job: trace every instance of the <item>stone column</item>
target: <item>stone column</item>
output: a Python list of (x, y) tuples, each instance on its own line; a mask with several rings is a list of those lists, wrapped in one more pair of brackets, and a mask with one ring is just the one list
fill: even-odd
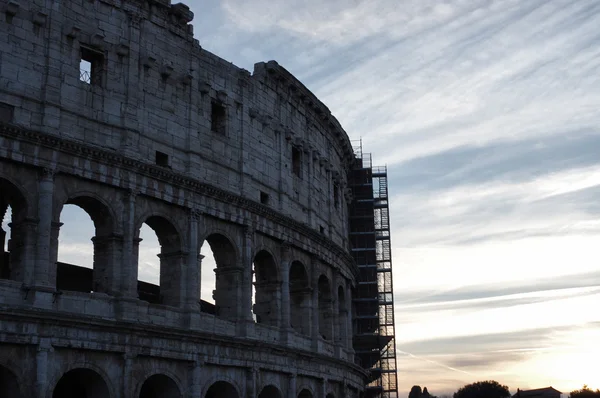
[(53, 350), (50, 339), (48, 338), (41, 338), (38, 346), (36, 358), (36, 394), (35, 392), (37, 398), (45, 398), (47, 394), (46, 393), (46, 389), (51, 387), (48, 382), (48, 356)]
[(312, 255), (311, 260), (311, 282), (312, 286), (311, 311), (311, 330), (312, 342), (313, 350), (318, 351), (319, 341), (320, 337), (319, 330), (319, 290), (318, 286), (319, 272), (318, 262), (316, 257)]
[(281, 340), (284, 342), (288, 341), (291, 330), (290, 315), (290, 280), (289, 276), (290, 268), (290, 260), (291, 250), (290, 245), (285, 241), (281, 246), (281, 313), (280, 320)]
[(160, 294), (162, 299), (161, 303), (170, 306), (181, 307), (182, 305), (185, 286), (183, 280), (183, 269), (184, 259), (187, 258), (189, 254), (181, 251), (176, 251), (169, 253), (162, 254), (157, 255), (160, 259)]
[(296, 398), (297, 394), (297, 389), (296, 374), (291, 374), (290, 376), (287, 397), (292, 398)]
[(258, 393), (257, 391), (258, 381), (258, 369), (256, 368), (249, 368), (247, 371), (246, 383), (247, 397), (250, 398), (256, 398)]
[(38, 206), (38, 217), (36, 263), (34, 279), (36, 286), (55, 287), (55, 278), (53, 281), (50, 276), (51, 272), (49, 268), (53, 267), (50, 263), (51, 257), (51, 235), (52, 221), (53, 201), (54, 179), (54, 170), (43, 168), (39, 183)]
[(254, 236), (254, 229), (251, 225), (244, 228), (244, 242), (242, 259), (243, 265), (243, 284), (241, 310), (241, 315), (240, 319), (250, 322), (253, 320), (252, 313), (252, 278), (253, 266), (252, 251)]
[(137, 265), (136, 244), (139, 248), (139, 241), (135, 242), (135, 210), (136, 192), (129, 190), (124, 196), (124, 208), (125, 212), (123, 229), (124, 233), (123, 248), (121, 267), (121, 284), (120, 293), (123, 297), (130, 298), (138, 298), (137, 285), (138, 269)]
[(197, 398), (201, 396), (202, 380), (202, 369), (204, 362), (200, 357), (197, 357), (194, 363), (192, 371), (192, 384), (189, 390), (188, 394), (188, 398)]
[(198, 223), (201, 215), (198, 210), (191, 210), (189, 220), (189, 243), (188, 241), (189, 253), (187, 258), (186, 271), (186, 279), (185, 308), (189, 311), (199, 311), (200, 289), (200, 273), (201, 262), (198, 244)]
[(326, 398), (327, 392), (327, 387), (328, 381), (326, 378), (322, 378), (320, 384), (320, 390), (318, 393), (320, 397), (321, 398)]
[(353, 318), (352, 307), (352, 291), (351, 293), (352, 286), (350, 282), (346, 280), (346, 289), (345, 294), (346, 294), (347, 324), (346, 338), (347, 342), (346, 341), (346, 346), (352, 356), (354, 352), (353, 347), (353, 323), (352, 316)]
[(127, 351), (123, 356), (124, 361), (123, 368), (123, 397), (127, 397), (131, 396), (133, 387), (132, 376), (133, 360), (136, 356), (128, 352)]

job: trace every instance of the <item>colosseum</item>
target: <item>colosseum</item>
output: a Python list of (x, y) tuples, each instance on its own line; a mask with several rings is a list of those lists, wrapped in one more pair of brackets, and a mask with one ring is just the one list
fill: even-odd
[[(256, 63), (252, 74), (203, 49), (193, 35), (191, 10), (186, 6), (165, 0), (3, 0), (0, 4), (0, 214), (10, 228), (0, 232), (0, 395), (4, 398), (164, 398), (311, 397), (328, 398), (364, 396), (373, 375), (355, 360), (352, 296), (357, 289), (360, 271), (350, 249), (349, 211), (353, 196), (348, 177), (356, 156), (348, 136), (328, 109), (296, 78), (274, 61)], [(94, 225), (92, 269), (57, 261), (63, 206), (76, 205), (89, 215)], [(157, 285), (139, 281), (140, 229), (144, 223), (155, 232), (160, 244), (160, 277)], [(214, 304), (201, 300), (201, 245), (208, 242), (216, 260)]]

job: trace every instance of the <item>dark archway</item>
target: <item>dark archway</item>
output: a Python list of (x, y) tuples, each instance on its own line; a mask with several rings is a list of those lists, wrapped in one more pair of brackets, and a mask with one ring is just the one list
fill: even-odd
[(313, 394), (307, 389), (302, 389), (298, 395), (298, 398), (312, 398), (313, 396)]
[[(215, 282), (212, 297), (214, 301), (214, 307), (208, 303), (202, 302), (202, 311), (215, 314), (226, 319), (236, 320), (238, 313), (238, 303), (240, 303), (242, 292), (242, 284), (243, 270), (237, 266), (237, 259), (235, 247), (228, 238), (220, 234), (216, 233), (210, 235), (205, 239), (208, 244), (213, 255), (216, 266), (214, 269), (214, 278)], [(209, 270), (203, 265), (201, 284), (204, 290), (207, 286), (204, 281), (211, 278), (206, 274)]]
[(210, 386), (206, 393), (205, 398), (239, 398), (238, 392), (233, 385), (227, 382), (223, 381), (217, 381)]
[(282, 394), (278, 388), (272, 385), (268, 385), (263, 388), (258, 396), (258, 398), (283, 398)]
[(257, 323), (273, 326), (279, 326), (279, 322), (281, 295), (281, 286), (278, 274), (278, 268), (272, 255), (263, 249), (255, 255), (253, 263), (254, 267), (253, 278), (254, 293), (253, 295), (254, 299), (253, 312)]
[(8, 279), (22, 281), (26, 281), (24, 258), (26, 253), (27, 241), (27, 224), (26, 220), (27, 204), (25, 197), (15, 185), (4, 179), (0, 178), (0, 279)]
[(0, 365), (0, 393), (2, 398), (22, 398), (22, 396), (19, 385), (18, 380), (15, 374), (6, 367)]
[(326, 398), (335, 398), (334, 394), (330, 393), (326, 395)]
[[(182, 240), (179, 233), (171, 222), (165, 218), (160, 216), (152, 216), (146, 219), (145, 224), (153, 230), (157, 237), (161, 252), (157, 255), (160, 261), (159, 270), (159, 282), (158, 286), (144, 281), (138, 281), (138, 295), (140, 299), (150, 302), (172, 306), (180, 306), (182, 299), (182, 277), (184, 262), (184, 256), (182, 250)], [(134, 255), (138, 262), (138, 276), (141, 272), (139, 258), (146, 254), (140, 244), (141, 239), (136, 239), (134, 247)]]
[(310, 293), (309, 280), (304, 265), (298, 261), (293, 261), (290, 267), (289, 283), (290, 285), (290, 317), (291, 327), (298, 332), (305, 335), (310, 335)]
[[(118, 281), (118, 277), (115, 273), (117, 244), (113, 231), (114, 220), (106, 205), (94, 198), (87, 196), (78, 196), (67, 201), (61, 210), (60, 217), (61, 223), (53, 223), (53, 245), (57, 262), (56, 277), (56, 287), (60, 290), (87, 292), (100, 292), (110, 294), (116, 293)], [(86, 238), (91, 235), (92, 245), (86, 249), (82, 238)]]
[(333, 329), (332, 331), (333, 321), (332, 301), (331, 286), (329, 280), (325, 275), (320, 275), (318, 282), (318, 301), (319, 323), (319, 333), (324, 340), (332, 340)]
[(146, 379), (141, 388), (139, 398), (180, 398), (183, 396), (174, 380), (167, 376), (162, 374), (155, 374)]
[(91, 369), (79, 368), (67, 372), (62, 376), (54, 388), (52, 398), (110, 398), (109, 389), (104, 379), (97, 373)]

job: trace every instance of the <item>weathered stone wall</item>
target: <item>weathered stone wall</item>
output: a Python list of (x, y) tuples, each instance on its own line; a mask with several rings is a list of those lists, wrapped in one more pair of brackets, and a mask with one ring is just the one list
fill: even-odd
[[(18, 397), (32, 396), (50, 398), (80, 387), (91, 397), (147, 397), (147, 391), (161, 391), (161, 397), (328, 397), (355, 396), (362, 390), (365, 375), (353, 362), (350, 302), (356, 270), (347, 249), (346, 174), (352, 154), (348, 137), (324, 105), (295, 78), (274, 62), (256, 64), (253, 75), (207, 52), (193, 39), (189, 9), (181, 4), (172, 5), (166, 0), (60, 0), (7, 1), (0, 3), (0, 155), (0, 217), (11, 207), (9, 251), (0, 255), (0, 388)], [(72, 290), (62, 289), (57, 263), (63, 205), (76, 204), (90, 215), (95, 227), (92, 281)], [(159, 294), (151, 300), (144, 297), (138, 283), (139, 229), (145, 222), (155, 231), (161, 245)], [(199, 249), (205, 241), (211, 246), (217, 264), (214, 308), (208, 311), (200, 305), (201, 260)], [(81, 60), (91, 60), (91, 76), (81, 76)], [(252, 293), (252, 274), (256, 275), (254, 307)]]

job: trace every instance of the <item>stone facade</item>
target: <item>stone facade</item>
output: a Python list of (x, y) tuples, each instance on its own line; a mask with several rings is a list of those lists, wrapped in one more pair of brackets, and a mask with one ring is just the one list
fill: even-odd
[[(347, 135), (326, 107), (292, 75), (274, 61), (256, 64), (252, 74), (202, 49), (193, 36), (190, 11), (184, 4), (172, 4), (167, 0), (5, 0), (0, 7), (0, 219), (11, 209), (9, 251), (0, 253), (0, 391), (8, 397), (53, 398), (79, 396), (116, 398), (227, 397), (358, 397), (364, 387), (365, 373), (353, 363), (351, 312), (351, 294), (358, 272), (348, 252), (347, 173), (354, 155)], [(93, 271), (85, 275), (79, 268), (56, 262), (63, 205), (77, 205), (89, 214), (95, 226)], [(160, 286), (145, 286), (138, 281), (139, 230), (145, 222), (156, 232), (160, 245)], [(199, 249), (205, 241), (211, 246), (216, 262), (215, 306), (200, 302), (201, 260)], [(4, 243), (6, 231), (0, 231), (0, 243)], [(256, 294), (252, 298), (253, 274)]]

